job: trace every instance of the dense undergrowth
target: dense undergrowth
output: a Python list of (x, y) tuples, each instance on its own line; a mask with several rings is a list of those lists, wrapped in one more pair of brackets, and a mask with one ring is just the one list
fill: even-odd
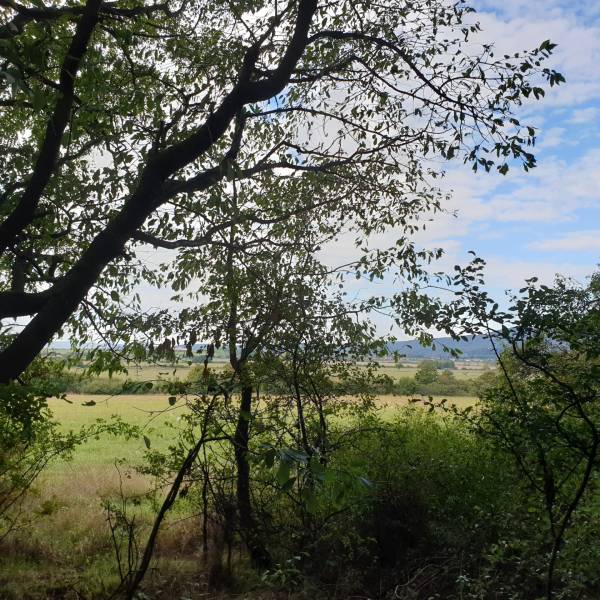
[[(166, 380), (163, 413), (178, 416), (163, 423), (163, 443), (154, 445), (148, 428), (119, 420), (98, 422), (69, 437), (60, 434), (44, 410), (34, 411), (25, 386), (11, 388), (11, 403), (0, 419), (0, 497), (19, 499), (0, 509), (0, 597), (11, 599), (74, 598), (98, 599), (244, 597), (251, 598), (419, 600), (593, 600), (600, 597), (600, 505), (598, 465), (600, 450), (598, 394), (598, 311), (580, 309), (589, 306), (588, 290), (544, 289), (535, 310), (519, 303), (520, 328), (501, 330), (513, 343), (499, 358), (498, 369), (477, 379), (478, 404), (460, 407), (445, 399), (423, 398), (393, 413), (377, 408), (375, 397), (393, 383), (373, 364), (353, 363), (333, 353), (327, 362), (318, 345), (299, 344), (286, 353), (257, 353), (230, 371), (205, 368), (190, 369), (185, 381)], [(90, 486), (100, 471), (81, 467), (68, 478), (38, 477), (47, 457), (66, 457), (89, 437), (112, 435), (115, 441), (135, 437), (146, 450), (137, 460), (112, 465), (119, 475)], [(420, 386), (433, 386), (452, 378), (424, 364), (413, 380)], [(564, 296), (565, 310), (556, 311), (555, 294)], [(52, 389), (59, 394), (59, 371), (53, 370)], [(538, 306), (551, 307), (551, 320)], [(155, 410), (147, 416), (151, 423), (159, 416)]]
[[(267, 430), (254, 436), (253, 495), (257, 524), (268, 545), (272, 563), (258, 572), (250, 568), (235, 521), (235, 480), (225, 448), (213, 449), (207, 521), (203, 526), (203, 491), (201, 465), (190, 477), (158, 542), (155, 567), (143, 586), (149, 598), (173, 597), (208, 597), (202, 594), (250, 593), (250, 597), (284, 596), (322, 598), (483, 598), (530, 599), (544, 596), (545, 561), (549, 550), (542, 507), (522, 477), (512, 457), (456, 419), (414, 407), (398, 411), (393, 418), (383, 420), (374, 412), (333, 425), (326, 466), (300, 455), (271, 457), (262, 450), (274, 441)], [(160, 503), (161, 492), (147, 493), (148, 488), (170, 469), (168, 464), (159, 460), (161, 453), (150, 451), (146, 475), (126, 469), (125, 488), (100, 482), (88, 498), (74, 484), (45, 482), (28, 501), (35, 517), (1, 542), (0, 578), (3, 598), (88, 597), (108, 597), (119, 581), (113, 542), (106, 519), (106, 505), (129, 501), (127, 519), (134, 519), (140, 545)], [(589, 494), (561, 549), (559, 598), (592, 598), (600, 592), (600, 579), (596, 568), (600, 552), (595, 533), (600, 525), (598, 496)], [(82, 487), (95, 476), (88, 472), (77, 479)]]

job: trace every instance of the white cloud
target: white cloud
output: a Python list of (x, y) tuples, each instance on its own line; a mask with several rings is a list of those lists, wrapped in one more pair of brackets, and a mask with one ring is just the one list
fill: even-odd
[(558, 251), (563, 252), (592, 252), (596, 251), (600, 252), (600, 229), (590, 230), (568, 232), (557, 238), (533, 242), (528, 245), (529, 248), (534, 250), (554, 252)]
[[(600, 149), (592, 149), (572, 163), (556, 158), (547, 158), (535, 169), (526, 174), (516, 168), (505, 177), (495, 174), (474, 174), (461, 167), (448, 171), (444, 185), (453, 190), (453, 196), (447, 208), (458, 211), (458, 226), (463, 228), (481, 227), (482, 222), (491, 226), (498, 222), (508, 223), (512, 222), (545, 223), (568, 222), (576, 218), (579, 210), (597, 205), (600, 200)], [(439, 230), (446, 227), (447, 235), (462, 235), (453, 232), (457, 226), (447, 218), (441, 217), (436, 225)]]
[(587, 107), (589, 108), (575, 109), (573, 112), (571, 118), (567, 121), (572, 124), (586, 124), (596, 120), (599, 110), (595, 107)]
[[(542, 232), (544, 224), (571, 223), (577, 220), (580, 210), (598, 205), (600, 198), (600, 149), (590, 151), (576, 162), (571, 163), (557, 159), (549, 159), (541, 163), (539, 167), (526, 174), (516, 169), (504, 177), (494, 173), (475, 173), (461, 165), (449, 170), (443, 184), (445, 189), (452, 190), (454, 194), (445, 207), (449, 212), (436, 214), (424, 230), (413, 236), (415, 243), (423, 248), (442, 247), (451, 255), (456, 251), (472, 249), (476, 251), (481, 241), (500, 240), (496, 244), (500, 250), (504, 243), (521, 245), (525, 250), (528, 235), (522, 235), (522, 229), (536, 223)], [(354, 234), (347, 232), (339, 237), (337, 241), (326, 246), (320, 257), (330, 266), (342, 264), (359, 256), (354, 244)], [(373, 245), (382, 248), (392, 245), (403, 232), (399, 230), (392, 230), (371, 239)], [(458, 261), (456, 256), (448, 256), (447, 263), (450, 267)]]
[(540, 283), (550, 285), (557, 274), (569, 276), (583, 282), (587, 276), (591, 274), (595, 267), (593, 264), (585, 265), (564, 261), (559, 263), (546, 261), (520, 260), (509, 260), (500, 256), (487, 257), (486, 280), (490, 286), (500, 290), (516, 290), (523, 286), (524, 280), (534, 276), (538, 278)]
[(571, 106), (585, 103), (600, 98), (600, 24), (586, 10), (586, 5), (595, 3), (556, 1), (536, 1), (506, 0), (501, 3), (482, 0), (478, 3), (481, 11), (475, 17), (481, 22), (483, 30), (480, 39), (486, 42), (493, 42), (499, 55), (504, 53), (508, 54), (535, 47), (548, 38), (558, 45), (548, 64), (562, 73), (568, 82), (550, 91), (540, 106)]
[(552, 127), (548, 129), (540, 128), (539, 141), (536, 145), (536, 149), (539, 150), (558, 147), (565, 145), (565, 137), (566, 129), (562, 127)]

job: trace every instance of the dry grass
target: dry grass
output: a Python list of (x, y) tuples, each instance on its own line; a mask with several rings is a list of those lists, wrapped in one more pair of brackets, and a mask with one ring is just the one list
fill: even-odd
[[(416, 395), (396, 395), (389, 394), (385, 395), (377, 395), (375, 403), (380, 412), (380, 416), (384, 419), (391, 419), (402, 409), (412, 405), (418, 407), (425, 408), (425, 405), (420, 403), (420, 401), (429, 403), (430, 399), (428, 396)], [(432, 398), (434, 403), (446, 399), (446, 406), (450, 407), (454, 404), (457, 408), (462, 409), (473, 406), (477, 403), (477, 398), (472, 396), (456, 396), (446, 397), (439, 396)]]
[[(415, 400), (429, 401), (429, 397), (416, 394), (408, 396), (390, 395), (378, 395), (376, 401), (377, 406), (386, 409), (392, 410), (404, 407), (414, 403)], [(478, 398), (471, 396), (447, 396), (447, 402), (448, 406), (453, 404), (460, 408), (464, 408), (476, 404)], [(433, 398), (434, 402), (444, 399), (441, 395)]]
[[(103, 436), (98, 440), (91, 440), (77, 449), (72, 461), (55, 463), (36, 484), (35, 488), (23, 507), (23, 512), (28, 518), (22, 529), (5, 540), (0, 547), (0, 598), (31, 598), (36, 600), (46, 598), (108, 597), (108, 593), (119, 581), (107, 519), (107, 514), (101, 502), (108, 499), (118, 501), (121, 488), (125, 495), (142, 496), (154, 487), (152, 480), (132, 469), (116, 468), (115, 460), (123, 458), (131, 465), (141, 463), (146, 449), (143, 440)], [(95, 421), (117, 415), (127, 422), (143, 427), (154, 447), (165, 448), (177, 434), (169, 425), (176, 426), (183, 407), (170, 408), (165, 395), (103, 397), (80, 395), (71, 395), (72, 404), (53, 399), (49, 403), (55, 418), (64, 430), (76, 430)], [(159, 559), (151, 578), (152, 584), (160, 587), (168, 584), (168, 573), (177, 574), (198, 568), (197, 545), (199, 526), (194, 519), (181, 520), (181, 515), (175, 510), (160, 537), (157, 555)], [(143, 541), (154, 514), (150, 500), (143, 500), (141, 506), (134, 508)], [(83, 406), (91, 399), (97, 402), (95, 406)], [(198, 581), (196, 576), (187, 580)]]
[[(9, 537), (0, 546), (0, 598), (41, 600), (45, 598), (106, 598), (118, 583), (119, 579), (107, 517), (102, 501), (110, 499), (119, 504), (120, 478), (114, 467), (96, 464), (77, 468), (70, 466), (46, 475), (39, 482), (23, 508), (29, 519), (22, 529)], [(197, 518), (182, 518), (181, 510), (175, 510), (169, 516), (158, 539), (156, 559), (148, 581), (149, 586), (160, 591), (178, 588), (173, 578), (193, 582), (200, 581), (198, 544), (200, 527)], [(143, 499), (140, 506), (130, 506), (130, 516), (135, 514), (139, 542), (142, 546), (154, 517), (151, 499)], [(152, 486), (152, 480), (132, 471), (122, 481), (124, 494), (142, 497)], [(182, 595), (191, 591), (187, 582), (185, 590), (180, 584)]]
[(71, 463), (65, 463), (60, 470), (48, 474), (42, 479), (43, 491), (45, 496), (57, 498), (62, 501), (71, 501), (75, 499), (86, 499), (116, 496), (121, 488), (126, 495), (139, 495), (145, 493), (148, 489), (150, 482), (148, 478), (134, 470), (119, 473), (114, 465), (75, 465)]
[[(162, 380), (185, 380), (194, 367), (202, 367), (201, 363), (190, 363), (183, 360), (177, 364), (161, 363), (149, 363), (131, 364), (126, 366), (127, 372), (114, 373), (111, 378), (104, 376), (97, 378), (102, 380), (133, 381), (150, 381), (154, 382)], [(227, 367), (227, 363), (220, 361), (213, 361), (211, 364), (211, 370), (219, 371)], [(71, 367), (71, 371), (78, 374), (83, 373), (84, 367)]]
[[(77, 450), (72, 461), (55, 464), (38, 483), (25, 508), (31, 519), (24, 529), (3, 543), (0, 549), (0, 598), (41, 600), (47, 598), (105, 598), (119, 581), (102, 500), (117, 498), (122, 484), (125, 494), (142, 495), (152, 487), (152, 481), (134, 470), (119, 473), (114, 464), (117, 459), (124, 458), (133, 465), (142, 461), (146, 449), (143, 440), (127, 440), (105, 436), (99, 440), (92, 440)], [(145, 584), (154, 598), (226, 598), (226, 595), (208, 592), (202, 555), (199, 546), (201, 528), (197, 518), (186, 516), (193, 512), (188, 505), (172, 513), (159, 537), (155, 564)], [(182, 405), (170, 409), (166, 394), (108, 396), (70, 395), (71, 404), (58, 400), (50, 400), (50, 408), (64, 430), (77, 429), (99, 418), (107, 419), (116, 414), (126, 421), (144, 427), (153, 447), (164, 448), (175, 439), (178, 418), (185, 409)], [(377, 402), (386, 418), (409, 403), (409, 397), (387, 395), (378, 397)], [(154, 515), (151, 502), (147, 500), (135, 509), (143, 540)], [(472, 405), (476, 400), (467, 396), (448, 399), (460, 406)], [(254, 593), (247, 596), (254, 599), (278, 597)], [(93, 398), (95, 406), (83, 406)]]

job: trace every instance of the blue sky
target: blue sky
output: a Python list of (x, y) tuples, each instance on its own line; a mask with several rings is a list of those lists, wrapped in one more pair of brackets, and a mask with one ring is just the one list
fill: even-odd
[[(557, 272), (584, 281), (600, 261), (600, 2), (577, 0), (473, 0), (482, 29), (481, 42), (494, 42), (498, 54), (510, 53), (538, 46), (547, 38), (558, 45), (549, 63), (566, 77), (566, 83), (550, 90), (542, 101), (528, 104), (519, 113), (520, 121), (538, 127), (537, 167), (528, 173), (515, 168), (505, 177), (495, 173), (475, 173), (458, 161), (448, 163), (444, 187), (453, 193), (447, 208), (459, 216), (438, 215), (416, 241), (426, 247), (443, 247), (447, 253), (437, 268), (450, 272), (454, 264), (467, 262), (470, 258), (468, 251), (473, 250), (487, 261), (487, 278), (491, 292), (500, 300), (504, 290), (521, 288), (524, 278), (536, 276), (543, 282), (550, 283)], [(342, 264), (352, 252), (353, 235), (349, 234), (325, 251), (327, 263)], [(390, 280), (375, 285), (362, 281), (349, 284), (352, 294), (396, 292)], [(153, 306), (168, 304), (169, 291), (150, 290), (145, 295)], [(148, 251), (148, 261), (160, 263), (161, 252)], [(396, 231), (385, 236), (390, 243), (400, 234)]]
[(600, 256), (600, 3), (562, 0), (536, 0), (527, 2), (520, 0), (480, 0), (475, 2), (485, 41), (493, 40), (499, 52), (512, 52), (537, 45), (547, 38), (558, 44), (550, 63), (567, 78), (567, 83), (548, 91), (546, 98), (523, 108), (521, 119), (539, 128), (537, 149), (538, 167), (529, 173), (512, 171), (508, 176), (474, 174), (457, 166), (449, 167), (446, 184), (453, 190), (452, 208), (458, 211), (458, 219), (442, 218), (433, 223), (427, 238), (447, 248), (449, 261), (464, 262), (466, 251), (472, 249), (488, 261), (489, 278), (497, 289), (516, 288), (524, 278), (533, 275), (549, 281), (557, 271), (581, 280), (595, 268)]
[[(537, 127), (538, 137), (535, 152), (539, 165), (527, 173), (515, 167), (506, 177), (496, 173), (474, 172), (458, 160), (445, 165), (446, 173), (442, 186), (452, 194), (446, 208), (450, 214), (436, 215), (416, 240), (422, 247), (443, 247), (446, 253), (435, 269), (450, 273), (454, 264), (465, 264), (472, 258), (468, 253), (471, 249), (487, 261), (486, 279), (490, 293), (502, 304), (505, 291), (521, 288), (526, 278), (536, 276), (543, 283), (551, 283), (556, 274), (569, 276), (583, 283), (600, 262), (600, 2), (585, 2), (581, 0), (473, 0), (478, 12), (475, 17), (482, 25), (481, 42), (494, 42), (497, 55), (532, 49), (548, 38), (557, 45), (548, 65), (560, 71), (566, 78), (566, 83), (548, 90), (545, 98), (521, 108), (518, 115), (521, 122)], [(394, 281), (387, 279), (373, 284), (364, 280), (349, 282), (349, 294), (358, 296), (396, 292)], [(327, 251), (326, 262), (342, 262), (352, 251), (352, 235), (347, 235)], [(381, 333), (388, 330), (391, 322), (384, 318), (375, 318)], [(399, 232), (391, 231), (383, 239), (391, 244)], [(402, 339), (404, 334), (393, 325), (392, 331)]]

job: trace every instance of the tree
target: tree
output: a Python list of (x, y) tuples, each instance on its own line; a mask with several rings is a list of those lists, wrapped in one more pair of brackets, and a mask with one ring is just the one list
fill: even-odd
[(548, 556), (546, 597), (550, 600), (555, 596), (557, 561), (566, 535), (575, 518), (577, 509), (581, 506), (594, 488), (600, 450), (600, 392), (598, 374), (598, 338), (600, 334), (600, 274), (594, 273), (588, 286), (582, 287), (563, 278), (557, 278), (553, 287), (537, 286), (534, 277), (521, 291), (523, 298), (514, 298), (510, 314), (498, 316), (492, 304), (491, 318), (502, 326), (497, 336), (510, 347), (499, 359), (504, 381), (484, 393), (484, 409), (480, 419), (480, 425), (513, 455), (534, 492), (542, 499), (551, 544)]
[(457, 338), (466, 334), (483, 334), (491, 341), (498, 359), (499, 373), (480, 390), (480, 403), (477, 411), (456, 411), (480, 433), (491, 439), (513, 458), (526, 484), (534, 506), (529, 509), (541, 515), (546, 527), (546, 599), (557, 597), (557, 588), (567, 583), (572, 573), (559, 580), (557, 567), (565, 539), (581, 508), (596, 490), (600, 451), (600, 388), (599, 384), (600, 274), (596, 271), (585, 286), (558, 275), (553, 286), (539, 285), (535, 277), (529, 279), (519, 293), (510, 297), (508, 306), (504, 311), (485, 291), (483, 274), (485, 263), (477, 257), (465, 268), (456, 267), (457, 272), (452, 281), (457, 298), (449, 304), (433, 297), (426, 313), (437, 314), (438, 325)]
[(348, 303), (340, 293), (330, 294), (333, 274), (314, 258), (326, 234), (320, 223), (300, 218), (287, 223), (285, 227), (262, 228), (260, 244), (253, 243), (252, 232), (237, 224), (236, 216), (246, 203), (257, 201), (250, 190), (236, 184), (228, 200), (223, 199), (223, 205), (229, 207), (231, 224), (220, 244), (185, 257), (187, 268), (179, 271), (189, 278), (194, 272), (197, 292), (203, 297), (203, 303), (192, 308), (185, 308), (178, 315), (169, 317), (174, 323), (167, 327), (187, 334), (189, 352), (195, 339), (213, 339), (207, 355), (214, 353), (214, 346), (226, 345), (234, 382), (239, 392), (239, 405), (229, 402), (229, 414), (235, 414), (235, 423), (230, 436), (235, 461), (237, 513), (240, 533), (249, 550), (253, 563), (263, 568), (270, 565), (270, 557), (254, 515), (251, 494), (250, 438), (257, 408), (255, 398), (262, 383), (260, 373), (267, 382), (283, 380), (281, 369), (289, 361), (292, 365), (289, 385), (293, 392), (300, 436), (299, 445), (307, 454), (311, 453), (304, 415), (305, 381), (300, 381), (303, 363), (324, 364), (334, 355), (346, 357), (376, 347), (376, 342), (367, 340), (375, 333), (363, 318), (355, 323), (355, 316), (366, 314), (371, 307), (360, 302)]
[[(374, 338), (374, 330), (364, 317), (370, 306), (346, 301), (341, 292), (330, 294), (332, 273), (313, 258), (322, 236), (318, 224), (301, 219), (279, 231), (270, 231), (259, 246), (248, 245), (248, 230), (231, 223), (220, 246), (212, 246), (188, 258), (197, 277), (198, 292), (203, 296), (202, 304), (159, 316), (158, 331), (181, 331), (186, 337), (188, 358), (197, 339), (215, 339), (206, 350), (206, 362), (199, 378), (192, 378), (187, 386), (174, 382), (172, 392), (186, 397), (190, 414), (184, 417), (188, 424), (178, 445), (173, 447), (173, 455), (152, 461), (166, 478), (176, 473), (150, 534), (142, 560), (123, 581), (131, 598), (148, 568), (159, 526), (185, 483), (185, 490), (202, 485), (204, 519), (218, 515), (224, 530), (239, 533), (255, 566), (263, 569), (270, 566), (271, 558), (261, 517), (270, 510), (263, 505), (257, 510), (255, 496), (265, 496), (264, 482), (256, 479), (257, 459), (265, 452), (255, 438), (267, 430), (271, 467), (276, 452), (281, 453), (282, 471), (288, 477), (279, 484), (294, 483), (288, 472), (300, 459), (308, 472), (299, 502), (309, 497), (311, 466), (322, 473), (329, 447), (328, 418), (332, 411), (339, 412), (343, 403), (335, 398), (344, 394), (329, 378), (346, 379), (358, 357), (369, 360), (369, 355), (384, 346)], [(222, 344), (227, 351), (231, 368), (228, 374), (210, 372), (209, 359)], [(235, 215), (246, 194), (235, 185), (225, 204)], [(203, 447), (211, 428), (219, 432), (209, 438), (222, 444), (216, 448)], [(372, 368), (358, 373), (364, 384), (372, 375)], [(267, 389), (267, 407), (260, 406), (257, 397)], [(290, 433), (290, 422), (297, 423), (297, 433)], [(276, 440), (286, 445), (284, 449), (272, 447)], [(213, 382), (213, 394), (206, 389), (208, 380)], [(231, 493), (226, 483), (233, 480)], [(215, 490), (222, 482), (224, 490)], [(215, 498), (209, 503), (209, 491)]]
[(434, 382), (438, 379), (438, 373), (436, 365), (433, 361), (423, 361), (419, 364), (419, 368), (415, 375), (415, 379), (418, 383), (423, 384), (430, 384)]
[[(108, 342), (125, 334), (111, 326), (140, 298), (130, 297), (138, 281), (164, 282), (164, 277), (138, 259), (144, 244), (181, 251), (168, 277), (191, 279), (184, 266), (190, 250), (219, 244), (219, 234), (230, 229), (231, 217), (224, 216), (222, 195), (233, 179), (246, 180), (256, 193), (255, 203), (235, 217), (237, 223), (257, 233), (262, 224), (284, 224), (301, 213), (339, 232), (343, 223), (357, 228), (357, 245), (365, 249), (367, 236), (398, 224), (407, 236), (418, 227), (419, 215), (439, 208), (442, 196), (432, 184), (438, 173), (427, 166), (428, 157), (462, 157), (477, 167), (505, 172), (513, 159), (530, 169), (536, 160), (528, 150), (536, 131), (521, 125), (512, 112), (528, 96), (542, 97), (541, 80), (554, 86), (564, 79), (542, 64), (554, 47), (548, 40), (532, 51), (512, 57), (496, 57), (488, 45), (471, 54), (468, 37), (478, 29), (466, 5), (439, 0), (406, 5), (398, 1), (321, 4), (314, 0), (219, 2), (186, 0), (145, 5), (132, 2), (89, 0), (84, 4), (28, 5), (1, 0), (0, 25), (0, 123), (2, 155), (0, 159), (0, 317), (5, 324), (0, 355), (0, 383), (17, 379), (43, 347), (65, 326), (83, 338), (97, 324), (109, 324)], [(359, 273), (378, 276), (395, 261), (414, 263), (416, 249), (403, 237), (390, 253), (370, 254)], [(272, 200), (281, 188), (302, 193), (280, 207)], [(7, 319), (26, 317), (26, 326), (16, 330)]]

